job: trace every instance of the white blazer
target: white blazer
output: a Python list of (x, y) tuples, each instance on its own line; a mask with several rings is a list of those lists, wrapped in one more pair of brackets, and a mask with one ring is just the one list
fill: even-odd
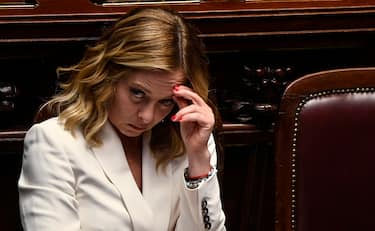
[[(224, 230), (225, 216), (221, 207), (219, 187), (216, 174), (198, 188), (192, 191), (185, 186), (183, 174), (184, 169), (187, 165), (186, 157), (182, 157), (171, 162), (167, 166), (165, 172), (155, 170), (155, 160), (149, 151), (149, 135), (145, 135), (143, 140), (142, 161), (142, 194), (138, 189), (127, 162), (121, 142), (111, 125), (107, 122), (100, 134), (104, 144), (97, 148), (89, 148), (80, 131), (76, 129), (74, 136), (63, 128), (63, 124), (54, 117), (39, 124), (34, 125), (27, 133), (25, 141), (22, 170), (18, 184), (19, 190), (21, 220), (25, 231), (49, 231), (53, 230), (66, 231), (165, 231), (169, 230), (188, 231), (211, 230)], [(214, 141), (211, 136), (209, 143), (209, 148), (211, 155), (211, 164), (216, 167), (216, 153)]]

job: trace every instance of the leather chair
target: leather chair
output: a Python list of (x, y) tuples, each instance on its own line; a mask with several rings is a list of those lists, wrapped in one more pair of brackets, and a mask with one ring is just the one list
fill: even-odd
[(275, 231), (370, 231), (375, 230), (375, 67), (370, 68), (352, 68), (331, 70), (310, 74), (296, 80), (288, 86), (283, 95), (275, 129), (276, 134), (275, 153), (276, 163), (275, 167), (276, 177), (276, 210)]

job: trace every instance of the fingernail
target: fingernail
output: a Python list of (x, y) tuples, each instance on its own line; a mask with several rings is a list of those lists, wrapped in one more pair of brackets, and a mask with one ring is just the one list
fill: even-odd
[(172, 121), (176, 121), (176, 115), (173, 115), (171, 118)]
[(176, 91), (180, 90), (179, 89), (179, 85), (177, 84), (173, 86), (173, 90)]

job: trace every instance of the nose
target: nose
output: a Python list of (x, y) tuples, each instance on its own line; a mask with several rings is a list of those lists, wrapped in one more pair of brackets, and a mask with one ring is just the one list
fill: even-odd
[(139, 107), (138, 116), (142, 123), (147, 124), (151, 123), (153, 121), (155, 113), (155, 109), (154, 105), (150, 104), (145, 104), (147, 105), (143, 105), (140, 109)]

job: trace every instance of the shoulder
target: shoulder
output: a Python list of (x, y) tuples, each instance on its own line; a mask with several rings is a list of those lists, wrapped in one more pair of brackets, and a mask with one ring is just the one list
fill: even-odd
[(76, 155), (76, 153), (83, 153), (88, 151), (88, 147), (86, 142), (81, 132), (77, 131), (73, 133), (69, 131), (64, 129), (64, 123), (56, 118), (52, 118), (47, 120), (40, 123), (35, 124), (30, 128), (26, 134), (24, 141), (23, 151), (25, 158), (32, 156), (32, 159), (36, 160), (41, 159), (43, 160), (52, 158), (54, 160), (60, 159), (65, 161), (69, 159), (71, 161), (78, 156), (86, 156), (84, 155)]
[(35, 139), (40, 140), (51, 140), (49, 141), (57, 140), (62, 141), (66, 139), (70, 139), (74, 138), (73, 134), (71, 132), (64, 129), (64, 122), (60, 120), (56, 117), (52, 117), (52, 118), (46, 120), (42, 122), (34, 124), (27, 132), (25, 138), (25, 142)]
[(63, 122), (62, 122), (57, 118), (59, 117), (53, 117), (39, 123), (35, 123), (31, 128), (30, 130), (37, 129), (42, 129), (46, 130), (51, 129), (60, 129), (64, 127)]

